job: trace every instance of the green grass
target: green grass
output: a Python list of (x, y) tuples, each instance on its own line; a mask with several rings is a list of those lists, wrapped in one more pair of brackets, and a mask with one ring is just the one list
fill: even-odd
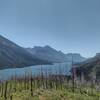
[[(25, 80), (20, 80), (22, 81), (17, 80), (15, 81), (13, 80), (0, 84), (0, 100), (100, 100), (100, 92), (97, 92), (95, 88), (87, 87), (83, 86), (79, 87), (80, 86), (75, 87), (75, 91), (74, 94), (72, 90), (72, 86), (71, 82), (70, 85), (67, 85), (67, 82), (66, 85), (62, 83), (62, 85), (58, 82), (47, 80), (49, 81), (43, 80), (39, 80), (35, 79), (37, 80), (32, 80), (32, 81), (30, 80), (25, 83)], [(50, 83), (52, 83), (52, 88), (50, 87)], [(47, 87), (44, 86), (48, 85), (47, 86)]]
[[(30, 91), (26, 90), (28, 91), (23, 90), (20, 92), (16, 91), (18, 92), (12, 93), (13, 97), (12, 95), (12, 100), (99, 100), (99, 97), (95, 96), (90, 96), (85, 94), (75, 93), (73, 95), (73, 93), (66, 90), (53, 90), (55, 89), (50, 90), (46, 89), (47, 90), (39, 89), (38, 89), (33, 92), (33, 96), (30, 95)], [(6, 100), (11, 100), (9, 98)], [(4, 100), (5, 99), (0, 99), (0, 100)]]

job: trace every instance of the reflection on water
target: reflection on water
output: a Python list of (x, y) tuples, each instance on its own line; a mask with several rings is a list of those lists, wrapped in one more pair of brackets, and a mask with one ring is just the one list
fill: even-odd
[(46, 73), (55, 74), (59, 74), (60, 73), (65, 75), (69, 75), (70, 73), (71, 64), (69, 63), (59, 63), (61, 64), (55, 63), (57, 64), (49, 65), (41, 65), (33, 66), (22, 68), (8, 69), (0, 70), (0, 79), (2, 79), (2, 80), (10, 78), (15, 75), (20, 76), (24, 75), (25, 73), (29, 73), (30, 71), (33, 75), (37, 75), (41, 74), (41, 69), (44, 75)]

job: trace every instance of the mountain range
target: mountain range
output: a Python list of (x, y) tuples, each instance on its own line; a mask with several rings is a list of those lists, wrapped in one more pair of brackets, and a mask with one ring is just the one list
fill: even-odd
[(33, 55), (23, 48), (14, 43), (7, 39), (2, 36), (0, 36), (0, 69), (8, 68), (21, 67), (29, 66), (34, 65), (44, 64), (48, 64), (50, 62), (42, 60)]
[(85, 77), (88, 79), (89, 79), (91, 75), (96, 76), (97, 80), (98, 79), (100, 78), (100, 53), (97, 53), (94, 57), (90, 58), (87, 59), (87, 58), (81, 56), (80, 54), (76, 53), (70, 53), (66, 54), (61, 51), (59, 51), (49, 46), (48, 45), (43, 47), (39, 46), (36, 46), (32, 48), (25, 48), (21, 47), (18, 45), (7, 39), (0, 35), (0, 69), (10, 68), (21, 67), (25, 67), (34, 65), (47, 64), (58, 63), (71, 62), (76, 63), (77, 67), (76, 69), (77, 73), (77, 75), (81, 76), (81, 72), (83, 72)]
[(47, 45), (47, 46), (42, 47), (40, 46), (36, 46), (32, 48), (26, 48), (28, 52), (30, 52), (33, 56), (34, 54), (37, 58), (49, 61), (55, 63), (71, 62), (72, 62), (72, 58), (73, 58), (73, 62), (77, 63), (82, 62), (86, 60), (86, 58), (81, 56), (80, 54), (76, 53), (70, 53), (66, 54), (61, 51), (57, 51), (57, 50)]
[(71, 53), (65, 54), (61, 51), (59, 51), (49, 46), (48, 45), (43, 47), (37, 46), (36, 46), (33, 48), (25, 48), (21, 47), (18, 45), (9, 40), (4, 37), (0, 35), (0, 69), (8, 68), (23, 67), (34, 65), (46, 64), (59, 63), (68, 62), (72, 62), (72, 58), (73, 58), (73, 62), (78, 63), (82, 62), (86, 60), (87, 59), (83, 57), (79, 54), (75, 53)]

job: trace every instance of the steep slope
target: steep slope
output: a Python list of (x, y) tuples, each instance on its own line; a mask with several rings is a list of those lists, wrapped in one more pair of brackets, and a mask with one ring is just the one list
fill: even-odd
[(85, 60), (86, 59), (79, 54), (74, 53), (76, 54), (68, 53), (70, 54), (64, 54), (63, 52), (55, 50), (55, 49), (49, 46), (39, 47), (41, 46), (36, 46), (33, 48), (27, 48), (27, 52), (28, 51), (32, 54), (41, 59), (50, 61), (55, 63), (59, 62), (57, 63), (66, 62), (72, 62), (72, 55), (73, 57), (73, 61), (76, 63), (81, 62)]
[(48, 63), (44, 61), (37, 58), (33, 55), (32, 55), (23, 48), (19, 46), (5, 38), (1, 36), (0, 37), (0, 69), (7, 68), (12, 67), (10, 68), (15, 67), (21, 67), (33, 65), (40, 64)]
[(78, 76), (82, 75), (80, 74), (83, 73), (84, 73), (85, 78), (89, 79), (92, 78), (96, 76), (97, 79), (100, 79), (100, 53), (97, 53), (95, 57), (89, 59), (79, 65), (78, 64), (77, 71)]

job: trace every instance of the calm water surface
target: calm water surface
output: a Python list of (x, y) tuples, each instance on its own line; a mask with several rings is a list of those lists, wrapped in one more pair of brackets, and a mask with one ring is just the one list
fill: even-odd
[(24, 74), (26, 73), (30, 73), (30, 71), (33, 75), (37, 75), (41, 74), (41, 69), (44, 74), (47, 73), (53, 74), (57, 74), (61, 73), (65, 75), (69, 75), (70, 74), (71, 64), (72, 63), (59, 63), (61, 64), (55, 63), (57, 64), (49, 65), (41, 65), (31, 66), (23, 68), (8, 69), (0, 70), (0, 79), (4, 80), (7, 79), (8, 79), (15, 75), (20, 76), (26, 75)]

